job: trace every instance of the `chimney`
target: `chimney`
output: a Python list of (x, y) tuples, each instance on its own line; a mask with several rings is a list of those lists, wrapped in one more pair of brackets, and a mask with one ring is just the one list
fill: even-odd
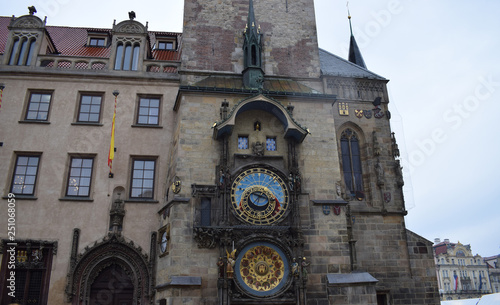
[(434, 241), (435, 244), (437, 244), (441, 242), (440, 239), (441, 238), (435, 238)]
[(449, 239), (444, 239), (444, 241), (447, 245), (448, 244), (450, 243)]

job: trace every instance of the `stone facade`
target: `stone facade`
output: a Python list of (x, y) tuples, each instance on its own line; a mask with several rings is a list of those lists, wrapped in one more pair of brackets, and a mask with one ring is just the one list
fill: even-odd
[[(396, 140), (391, 131), (386, 84), (388, 80), (322, 50), (317, 45), (313, 1), (255, 1), (254, 6), (255, 20), (263, 38), (262, 63), (263, 79), (252, 79), (260, 88), (243, 86), (243, 32), (249, 11), (249, 1), (208, 1), (186, 0), (183, 33), (152, 32), (133, 18), (113, 25), (113, 29), (78, 29), (46, 26), (36, 15), (0, 19), (1, 30), (6, 38), (0, 69), (3, 91), (1, 113), (0, 184), (5, 204), (15, 204), (17, 252), (13, 256), (19, 271), (29, 275), (17, 283), (30, 288), (31, 277), (40, 276), (41, 286), (13, 299), (3, 289), (2, 302), (26, 303), (29, 297), (41, 304), (91, 304), (123, 301), (127, 304), (425, 304), (438, 304), (439, 298), (430, 242), (406, 229), (402, 177)], [(3, 246), (0, 284), (8, 286), (9, 235), (2, 233)], [(115, 106), (116, 110), (112, 167), (107, 164)], [(15, 33), (32, 30), (37, 39), (25, 41)], [(175, 41), (179, 49), (161, 50), (161, 42)], [(0, 210), (0, 226), (8, 227), (7, 209)], [(99, 103), (85, 109), (84, 102), (96, 96)], [(82, 115), (97, 114), (96, 121), (82, 121)], [(93, 162), (85, 168), (79, 161)]]

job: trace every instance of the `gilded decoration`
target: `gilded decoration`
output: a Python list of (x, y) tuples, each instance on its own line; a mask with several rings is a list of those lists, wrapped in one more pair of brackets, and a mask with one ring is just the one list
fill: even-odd
[(287, 260), (283, 253), (276, 247), (270, 244), (265, 243), (263, 244), (254, 244), (246, 247), (239, 256), (238, 263), (235, 272), (240, 283), (243, 288), (254, 295), (263, 296), (268, 296), (279, 291), (287, 280), (289, 270)]

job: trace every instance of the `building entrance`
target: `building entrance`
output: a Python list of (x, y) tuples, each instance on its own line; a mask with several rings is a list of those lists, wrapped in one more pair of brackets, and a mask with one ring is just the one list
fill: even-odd
[(113, 264), (102, 271), (95, 280), (91, 286), (90, 299), (90, 305), (133, 305), (133, 296), (134, 288), (131, 279), (119, 265)]

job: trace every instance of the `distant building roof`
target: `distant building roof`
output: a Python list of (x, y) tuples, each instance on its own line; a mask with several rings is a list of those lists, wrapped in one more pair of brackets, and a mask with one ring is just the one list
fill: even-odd
[(332, 76), (352, 77), (357, 78), (363, 78), (383, 80), (388, 80), (383, 77), (338, 56), (328, 52), (320, 48), (319, 50), (319, 54), (321, 69), (322, 74)]
[[(109, 58), (111, 49), (109, 42), (105, 47), (87, 45), (89, 34), (107, 34), (111, 39), (112, 29), (75, 27), (55, 26), (46, 26), (46, 30), (55, 47), (61, 56), (90, 57)], [(148, 31), (150, 45), (152, 52), (153, 59), (163, 61), (179, 61), (181, 52), (177, 50), (152, 50), (156, 41), (156, 37), (164, 37), (166, 36), (175, 37), (178, 41), (181, 33), (168, 32)], [(9, 31), (8, 27), (12, 17), (0, 17), (0, 54), (4, 54)]]

